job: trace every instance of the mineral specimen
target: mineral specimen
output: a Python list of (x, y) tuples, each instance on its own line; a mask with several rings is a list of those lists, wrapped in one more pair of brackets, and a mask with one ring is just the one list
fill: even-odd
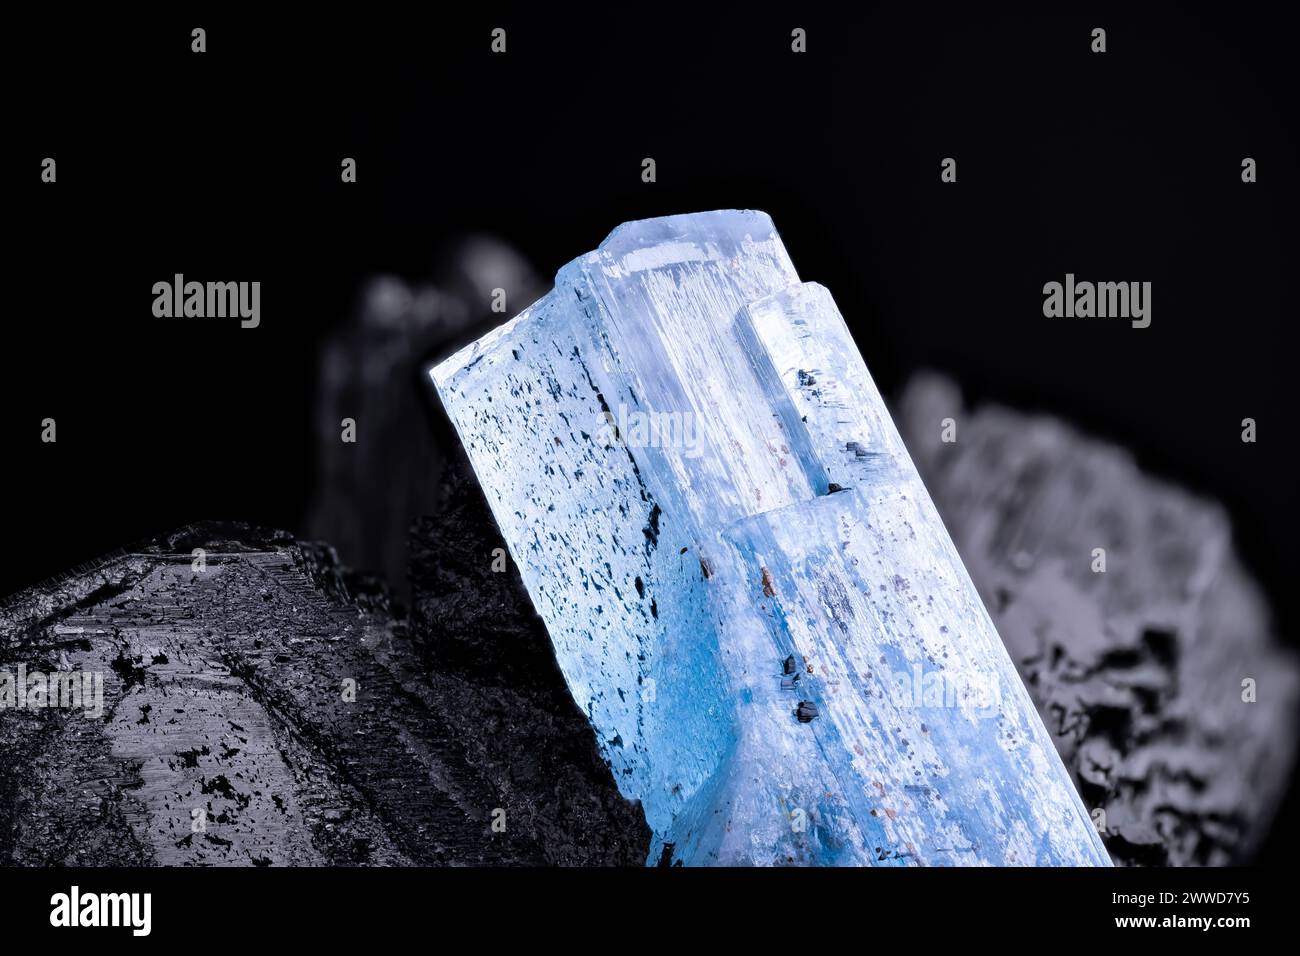
[(655, 838), (647, 861), (701, 864), (1107, 865), (1106, 851), (942, 524), (828, 291), (800, 281), (767, 215), (752, 211), (722, 211), (628, 223), (558, 273), (554, 290), (518, 316), (429, 370), (471, 460), (576, 701), (587, 715), (622, 793), (641, 802)]

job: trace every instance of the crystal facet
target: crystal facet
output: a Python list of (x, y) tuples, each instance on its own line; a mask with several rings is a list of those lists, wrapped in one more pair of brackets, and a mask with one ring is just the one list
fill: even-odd
[(560, 269), (553, 291), (506, 324), (429, 370), (555, 648), (570, 691), (589, 719), (622, 793), (641, 802), (655, 838), (649, 860), (698, 864), (1109, 865), (1109, 859), (914, 467), (828, 290), (800, 280), (768, 216), (757, 211), (718, 211), (624, 224), (597, 249)]

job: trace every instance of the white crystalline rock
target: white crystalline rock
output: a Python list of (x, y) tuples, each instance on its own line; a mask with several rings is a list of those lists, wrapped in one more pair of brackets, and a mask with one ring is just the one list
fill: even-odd
[(431, 368), (431, 376), (466, 449), (576, 700), (587, 715), (622, 793), (641, 802), (656, 839), (649, 859), (695, 864), (1109, 865), (1109, 859), (919, 478), (831, 295), (818, 285), (801, 283), (768, 216), (756, 211), (720, 211), (624, 224), (596, 250), (561, 269), (553, 291), (505, 325)]

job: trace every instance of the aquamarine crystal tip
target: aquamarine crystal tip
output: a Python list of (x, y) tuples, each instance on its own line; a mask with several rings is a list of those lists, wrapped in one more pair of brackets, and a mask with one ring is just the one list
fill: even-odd
[(685, 241), (695, 244), (723, 242), (733, 244), (748, 238), (776, 238), (776, 229), (770, 216), (759, 210), (724, 210), (699, 213), (681, 214), (626, 222), (614, 228), (600, 244), (598, 250), (617, 256), (633, 249), (665, 243)]

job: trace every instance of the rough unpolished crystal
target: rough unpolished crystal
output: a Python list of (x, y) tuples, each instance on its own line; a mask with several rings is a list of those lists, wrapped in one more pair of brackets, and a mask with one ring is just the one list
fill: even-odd
[(942, 525), (831, 296), (820, 286), (801, 283), (767, 215), (750, 211), (723, 211), (625, 224), (596, 250), (561, 269), (553, 291), (511, 321), (434, 367), (430, 374), (456, 426), (579, 706), (586, 712), (623, 794), (641, 801), (655, 838), (649, 859), (704, 864), (1108, 864), (1105, 850)]

